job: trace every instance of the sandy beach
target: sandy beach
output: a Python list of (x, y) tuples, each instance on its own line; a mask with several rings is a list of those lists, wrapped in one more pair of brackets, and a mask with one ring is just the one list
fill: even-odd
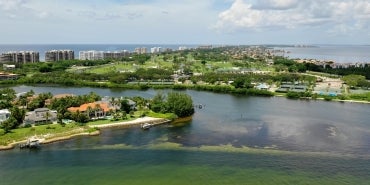
[(171, 121), (163, 118), (162, 118), (144, 117), (143, 118), (139, 118), (131, 121), (125, 121), (116, 123), (112, 123), (99, 125), (92, 125), (89, 127), (96, 128), (103, 128), (120, 127), (125, 127), (134, 126), (146, 123), (150, 123), (156, 125), (157, 125), (170, 122)]

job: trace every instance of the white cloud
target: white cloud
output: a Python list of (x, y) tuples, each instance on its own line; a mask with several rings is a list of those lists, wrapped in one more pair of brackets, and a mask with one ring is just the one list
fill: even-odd
[(26, 2), (25, 0), (0, 0), (0, 9), (3, 9), (1, 10), (6, 11), (17, 10), (23, 6)]
[(366, 0), (354, 0), (350, 1), (336, 0), (269, 0), (256, 1), (235, 0), (230, 8), (219, 14), (219, 20), (215, 26), (218, 30), (230, 32), (230, 31), (243, 30), (269, 30), (277, 28), (282, 29), (293, 29), (299, 27), (304, 27), (308, 28), (318, 26), (323, 27), (327, 31), (346, 34), (357, 31), (366, 31), (363, 29), (368, 29), (370, 24), (370, 1)]

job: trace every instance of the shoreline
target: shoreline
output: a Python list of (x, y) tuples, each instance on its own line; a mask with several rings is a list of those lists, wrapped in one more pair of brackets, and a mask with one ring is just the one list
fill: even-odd
[[(158, 125), (168, 123), (172, 121), (167, 119), (161, 118), (148, 117), (144, 117), (142, 118), (138, 118), (134, 120), (130, 121), (105, 124), (97, 125), (90, 125), (87, 127), (101, 129), (107, 128), (122, 127), (128, 127), (137, 126), (146, 123), (150, 123), (154, 125)], [(40, 137), (45, 137), (43, 138), (36, 138), (40, 140), (40, 144), (48, 144), (56, 142), (68, 140), (79, 136), (95, 136), (100, 135), (101, 131), (97, 130), (98, 131), (92, 132), (90, 133), (85, 131), (83, 132), (70, 135), (59, 136), (55, 137), (48, 138), (44, 135)], [(6, 150), (10, 150), (16, 148), (19, 144), (27, 142), (27, 140), (23, 140), (21, 141), (17, 141), (9, 144), (5, 146), (0, 146), (0, 151)]]
[(134, 119), (136, 120), (118, 122), (114, 123), (103, 124), (99, 125), (89, 125), (89, 127), (94, 128), (99, 128), (97, 129), (105, 128), (122, 127), (128, 127), (140, 125), (146, 123), (150, 123), (154, 125), (158, 125), (171, 122), (171, 120), (170, 120), (162, 118), (147, 117), (148, 116), (141, 118)]
[[(128, 88), (130, 90), (144, 90), (142, 89), (135, 89), (134, 86), (128, 85), (130, 86), (118, 86), (110, 87), (89, 85), (86, 84), (81, 86), (75, 85), (71, 85), (74, 87), (78, 88), (89, 87), (93, 88), (114, 89), (119, 89), (123, 88), (124, 89)], [(212, 89), (209, 90), (205, 89), (197, 89), (196, 86), (198, 85), (191, 85), (193, 86), (176, 84), (178, 86), (184, 87), (183, 88), (183, 90), (190, 90), (206, 92), (211, 92), (225, 94), (232, 95), (236, 94), (232, 92), (231, 91), (227, 92), (219, 92), (215, 91)], [(52, 87), (52, 85), (55, 85), (59, 87), (63, 87), (65, 85), (61, 84), (22, 84), (24, 83), (4, 84), (0, 83), (0, 87), (4, 85), (8, 87), (13, 87), (18, 85), (22, 86), (22, 85), (26, 86), (39, 87), (43, 85), (47, 87)], [(354, 99), (347, 99), (343, 100), (334, 98), (328, 102), (332, 101), (335, 102), (339, 102), (344, 103), (342, 102), (353, 103), (370, 104), (370, 101)], [(272, 91), (268, 91), (274, 93), (272, 96), (267, 96), (268, 97), (284, 97), (288, 99), (285, 95), (280, 94), (276, 94), (276, 93)], [(174, 88), (170, 86), (166, 86), (165, 88), (158, 88), (161, 89), (174, 89)], [(266, 96), (260, 95), (247, 95), (249, 96), (262, 97), (266, 97)], [(150, 86), (150, 89), (157, 90), (159, 90), (154, 86)], [(326, 101), (328, 100), (324, 100), (324, 98), (317, 98), (316, 100), (322, 100)], [(308, 99), (310, 100), (314, 100), (315, 99)], [(146, 88), (144, 91), (147, 90)]]

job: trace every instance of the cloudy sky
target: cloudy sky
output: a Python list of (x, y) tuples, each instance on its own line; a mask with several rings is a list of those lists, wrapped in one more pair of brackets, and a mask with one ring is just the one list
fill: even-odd
[(0, 44), (86, 43), (153, 44), (370, 44), (370, 0), (0, 0)]

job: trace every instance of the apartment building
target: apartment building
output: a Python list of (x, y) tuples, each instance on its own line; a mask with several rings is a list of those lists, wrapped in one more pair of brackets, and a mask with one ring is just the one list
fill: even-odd
[(134, 52), (137, 54), (144, 54), (148, 53), (147, 48), (145, 47), (141, 47), (143, 48), (135, 48)]
[(103, 58), (106, 59), (120, 59), (124, 57), (126, 57), (130, 55), (130, 52), (126, 50), (121, 50), (123, 51), (119, 51), (109, 52), (111, 51), (105, 52), (103, 54)]
[(100, 60), (104, 59), (104, 52), (102, 51), (90, 50), (92, 51), (80, 51), (79, 54), (79, 59), (82, 60)]
[(162, 52), (162, 48), (160, 47), (154, 47), (152, 48), (151, 49), (151, 53), (161, 53)]
[(67, 60), (75, 60), (74, 51), (70, 50), (50, 50), (52, 51), (47, 51), (45, 54), (45, 61), (50, 62), (60, 61)]
[(39, 62), (39, 52), (31, 51), (12, 51), (10, 52), (2, 53), (0, 57), (0, 62), (4, 63), (8, 62), (17, 63), (32, 63)]

